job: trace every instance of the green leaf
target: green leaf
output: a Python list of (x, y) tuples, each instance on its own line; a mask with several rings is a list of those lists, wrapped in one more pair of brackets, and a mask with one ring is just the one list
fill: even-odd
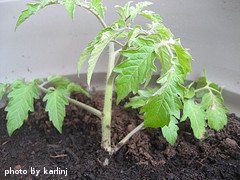
[(54, 90), (48, 90), (48, 91), (44, 98), (44, 101), (47, 101), (46, 106), (46, 112), (48, 112), (49, 117), (50, 121), (52, 121), (54, 126), (61, 134), (62, 132), (62, 127), (64, 119), (66, 115), (65, 108), (69, 103), (67, 99), (68, 94), (67, 93), (65, 90), (60, 89), (56, 89)]
[(75, 8), (75, 0), (64, 0), (60, 3), (64, 5), (68, 12), (69, 16), (73, 19)]
[(138, 92), (139, 96), (135, 96), (132, 98), (130, 98), (130, 102), (125, 105), (126, 108), (129, 108), (130, 107), (134, 109), (142, 107), (146, 104), (148, 98), (152, 96), (158, 89), (159, 88), (148, 88), (145, 90), (139, 90)]
[(211, 92), (207, 93), (203, 96), (201, 104), (207, 111), (207, 115), (208, 123), (209, 127), (213, 129), (218, 131), (223, 128), (227, 123), (227, 117), (226, 113), (228, 112), (227, 108), (224, 106), (222, 98), (218, 97), (220, 96), (215, 95)]
[(145, 7), (150, 6), (148, 5), (152, 5), (152, 3), (148, 1), (145, 1), (137, 3), (135, 7), (130, 7), (130, 13), (131, 19), (135, 19), (137, 15), (141, 13)]
[(147, 10), (143, 11), (140, 15), (143, 15), (141, 16), (145, 17), (150, 20), (154, 22), (161, 22), (162, 21), (162, 17), (161, 19), (160, 15), (157, 14), (152, 11), (148, 11)]
[(57, 89), (67, 89), (67, 87), (71, 82), (70, 80), (65, 77), (61, 76), (51, 76), (49, 77), (48, 78), (48, 82), (52, 83)]
[(154, 52), (154, 43), (153, 41), (141, 38), (139, 38), (135, 40), (135, 43), (139, 46), (138, 49), (131, 49), (123, 51), (120, 53), (124, 56), (128, 58), (127, 59), (116, 67), (115, 67), (114, 71), (118, 73), (119, 74), (116, 79), (117, 104), (131, 92), (136, 93), (138, 92), (139, 85), (145, 83), (149, 74), (150, 73), (156, 69), (155, 65), (154, 64), (155, 57)]
[(180, 40), (178, 40), (174, 45), (173, 43), (173, 47), (175, 51), (176, 55), (178, 58), (178, 60), (181, 65), (185, 71), (186, 75), (189, 71), (190, 73), (191, 67), (190, 61), (192, 60), (192, 58), (188, 51), (185, 49), (183, 47), (180, 43)]
[(23, 11), (22, 12), (18, 19), (17, 23), (16, 24), (15, 30), (27, 19), (32, 15), (40, 10), (45, 7), (52, 4), (56, 4), (58, 2), (51, 0), (39, 0), (39, 2), (32, 4), (27, 4), (27, 9)]
[(103, 6), (102, 0), (91, 0), (90, 6), (95, 10), (96, 10), (97, 13), (102, 17), (104, 17), (104, 13), (105, 9)]
[(93, 52), (94, 46), (94, 45), (100, 40), (96, 38), (93, 42), (92, 40), (83, 51), (80, 56), (78, 63), (78, 75), (80, 75), (80, 71), (82, 67), (83, 64), (91, 54), (92, 50)]
[(24, 121), (28, 118), (28, 115), (29, 111), (32, 112), (34, 111), (34, 99), (40, 98), (39, 97), (39, 92), (37, 87), (35, 83), (31, 83), (27, 84), (22, 81), (18, 80), (13, 83), (12, 87), (12, 91), (8, 94), (9, 102), (6, 108), (5, 107), (5, 111), (7, 111), (7, 126), (8, 134), (11, 136), (14, 131), (22, 126)]
[(90, 97), (91, 97), (89, 93), (83, 88), (78, 84), (74, 83), (70, 83), (67, 87), (67, 90), (71, 93), (75, 92), (84, 94), (85, 96)]
[(189, 117), (191, 124), (192, 129), (195, 137), (199, 139), (201, 139), (203, 136), (205, 132), (205, 128), (206, 124), (205, 120), (206, 116), (206, 113), (201, 105), (197, 104), (191, 99), (184, 102), (184, 104), (183, 115), (181, 119), (181, 121), (185, 121), (187, 117)]
[(117, 36), (117, 33), (110, 28), (106, 28), (97, 35), (96, 42), (93, 46), (93, 50), (92, 51), (89, 59), (88, 62), (89, 63), (87, 75), (87, 82), (90, 87), (90, 84), (94, 68), (95, 68), (97, 61), (99, 58), (101, 54), (105, 48), (114, 37)]
[(127, 108), (132, 107), (130, 108), (136, 109), (141, 107), (145, 105), (147, 98), (140, 96), (135, 96), (132, 98), (130, 98), (130, 102), (125, 105), (124, 107)]
[(171, 118), (171, 122), (170, 120), (169, 125), (165, 126), (162, 129), (161, 127), (163, 135), (167, 141), (168, 142), (172, 145), (174, 145), (177, 139), (178, 134), (177, 133), (177, 132), (179, 129), (177, 125), (178, 122), (175, 117), (172, 116)]
[(7, 85), (5, 84), (0, 84), (0, 102), (2, 100), (3, 96), (5, 93)]
[(153, 128), (164, 127), (164, 126), (169, 124), (171, 115), (175, 115), (178, 116), (175, 114), (179, 113), (181, 107), (181, 103), (179, 98), (178, 95), (181, 91), (181, 87), (178, 85), (177, 78), (177, 74), (175, 78), (171, 77), (168, 78), (168, 83), (164, 86), (158, 90), (160, 92), (156, 92), (154, 96), (153, 96), (148, 99), (146, 104), (141, 110), (144, 114), (144, 126)]
[(123, 6), (124, 7), (117, 5), (115, 6), (116, 10), (116, 11), (120, 17), (124, 20), (126, 20), (130, 15), (130, 6), (132, 2), (133, 1), (130, 1)]

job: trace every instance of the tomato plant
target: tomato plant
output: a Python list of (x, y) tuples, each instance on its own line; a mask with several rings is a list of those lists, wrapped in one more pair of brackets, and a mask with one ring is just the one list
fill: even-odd
[[(88, 92), (79, 85), (68, 80), (67, 78), (59, 76), (50, 76), (47, 81), (35, 80), (28, 82), (21, 80), (17, 80), (10, 84), (0, 84), (0, 99), (4, 94), (8, 94), (9, 101), (5, 110), (7, 111), (7, 127), (9, 135), (22, 126), (29, 113), (34, 111), (34, 99), (38, 99), (41, 93), (46, 94), (43, 99), (46, 103), (46, 109), (50, 120), (60, 133), (62, 130), (62, 126), (65, 115), (65, 107), (70, 103), (76, 104), (77, 106), (90, 112), (100, 118), (102, 123), (102, 147), (111, 154), (115, 153), (124, 144), (136, 133), (142, 129), (147, 128), (160, 128), (163, 135), (170, 144), (174, 144), (177, 138), (178, 130), (178, 124), (189, 119), (195, 137), (199, 139), (203, 138), (207, 126), (215, 130), (220, 130), (227, 124), (227, 109), (224, 105), (221, 89), (218, 85), (208, 80), (206, 74), (190, 84), (186, 84), (186, 76), (191, 70), (191, 62), (192, 58), (188, 51), (181, 44), (180, 39), (176, 38), (164, 24), (161, 17), (158, 14), (144, 9), (153, 3), (149, 2), (140, 2), (134, 5), (130, 2), (122, 6), (116, 6), (116, 13), (120, 16), (117, 20), (109, 25), (105, 22), (104, 17), (105, 8), (101, 0), (38, 0), (36, 3), (27, 5), (27, 9), (23, 11), (16, 24), (16, 28), (32, 15), (47, 6), (57, 4), (62, 4), (66, 9), (70, 17), (73, 18), (76, 7), (80, 7), (89, 11), (98, 19), (103, 28), (99, 32), (93, 40), (89, 42), (87, 46), (81, 53), (78, 63), (78, 73), (81, 73), (81, 68), (84, 62), (88, 60), (87, 82), (90, 87), (93, 73), (98, 60), (104, 49), (108, 46), (109, 51), (109, 55), (103, 112), (98, 110), (83, 103), (70, 98), (71, 92), (79, 92), (84, 94), (90, 96)], [(116, 146), (112, 148), (111, 139), (112, 99), (114, 88), (116, 89), (117, 99), (117, 104), (127, 97), (132, 92), (133, 96), (125, 106), (127, 108), (138, 108), (143, 115), (144, 121), (131, 132)], [(150, 20), (144, 27), (138, 24), (134, 21), (137, 16)], [(156, 86), (150, 87), (149, 83), (153, 78), (153, 73), (159, 73), (159, 78), (155, 81)], [(160, 61), (161, 67), (155, 66), (155, 61)], [(50, 87), (46, 88), (47, 83)]]

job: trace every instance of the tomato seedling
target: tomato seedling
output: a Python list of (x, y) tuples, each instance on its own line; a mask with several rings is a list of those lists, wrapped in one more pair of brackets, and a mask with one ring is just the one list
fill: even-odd
[[(70, 17), (73, 18), (76, 7), (80, 7), (92, 13), (99, 21), (103, 28), (81, 53), (78, 63), (78, 73), (81, 73), (81, 68), (84, 62), (88, 60), (87, 82), (90, 87), (93, 72), (98, 60), (104, 49), (108, 46), (109, 51), (109, 55), (104, 102), (104, 108), (102, 112), (83, 103), (70, 98), (71, 92), (79, 92), (89, 96), (91, 95), (79, 85), (68, 80), (67, 78), (59, 76), (50, 76), (47, 81), (35, 80), (28, 82), (21, 80), (17, 80), (10, 84), (0, 84), (0, 97), (7, 93), (9, 101), (6, 108), (7, 114), (7, 128), (9, 135), (22, 126), (29, 113), (34, 111), (34, 100), (39, 98), (41, 92), (46, 94), (43, 100), (46, 101), (46, 109), (50, 120), (60, 133), (62, 130), (62, 126), (65, 115), (65, 108), (70, 102), (86, 110), (100, 118), (102, 123), (102, 147), (111, 154), (116, 152), (136, 133), (142, 129), (147, 128), (160, 128), (163, 135), (170, 144), (174, 144), (177, 138), (178, 130), (178, 124), (189, 119), (195, 137), (199, 139), (204, 137), (205, 131), (207, 125), (214, 130), (220, 130), (227, 124), (227, 109), (224, 105), (221, 89), (218, 85), (209, 81), (205, 75), (190, 84), (186, 85), (186, 76), (191, 70), (191, 62), (192, 58), (188, 51), (181, 44), (180, 39), (175, 38), (169, 29), (164, 25), (161, 17), (154, 12), (145, 10), (146, 7), (152, 4), (151, 2), (140, 2), (134, 5), (130, 2), (122, 6), (116, 6), (116, 13), (120, 16), (117, 20), (109, 25), (105, 22), (104, 17), (105, 8), (101, 0), (38, 0), (36, 3), (27, 5), (27, 9), (22, 12), (16, 24), (16, 28), (32, 15), (38, 11), (49, 5), (62, 4), (67, 10)], [(111, 142), (112, 99), (114, 88), (116, 89), (117, 99), (117, 104), (127, 97), (132, 92), (133, 96), (125, 106), (127, 108), (138, 108), (143, 115), (144, 121), (131, 132), (113, 148)], [(138, 16), (148, 19), (149, 23), (144, 26), (135, 23), (134, 19)], [(150, 87), (149, 82), (154, 81), (153, 74), (160, 72), (156, 81), (154, 87)], [(156, 61), (160, 61), (161, 67), (154, 66)], [(49, 88), (44, 87), (48, 84)]]

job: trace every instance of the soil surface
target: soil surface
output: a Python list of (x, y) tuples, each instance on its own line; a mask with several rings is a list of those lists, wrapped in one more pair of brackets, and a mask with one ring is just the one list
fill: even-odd
[[(150, 129), (144, 130), (137, 134), (115, 155), (111, 157), (109, 166), (103, 166), (104, 157), (100, 145), (101, 140), (100, 135), (101, 131), (99, 119), (83, 110), (71, 105), (67, 106), (67, 115), (64, 122), (63, 133), (60, 135), (48, 120), (48, 117), (44, 109), (45, 104), (41, 102), (35, 102), (35, 112), (30, 114), (29, 118), (22, 128), (16, 131), (12, 137), (9, 137), (6, 131), (6, 114), (3, 109), (0, 112), (0, 179), (81, 179), (85, 180), (104, 179), (128, 179), (132, 180), (139, 179), (228, 179), (240, 179), (240, 119), (233, 114), (229, 114), (229, 121), (227, 126), (219, 132), (209, 130), (204, 140), (197, 140), (193, 137), (192, 132), (188, 123), (181, 124), (177, 143), (173, 146), (168, 145), (158, 129)], [(142, 116), (138, 115), (137, 111), (124, 109), (122, 105), (113, 107), (112, 141), (114, 145), (142, 121)], [(80, 95), (75, 95), (76, 99), (96, 107), (102, 110), (103, 100), (102, 95), (96, 94), (93, 101)], [(46, 170), (53, 170), (59, 167), (62, 171), (67, 169), (67, 176), (59, 175), (44, 174), (44, 166)], [(9, 175), (5, 176), (5, 170), (10, 170), (10, 166), (15, 173), (19, 170), (28, 170), (27, 175)], [(31, 175), (30, 170), (31, 167), (41, 171), (38, 177)]]

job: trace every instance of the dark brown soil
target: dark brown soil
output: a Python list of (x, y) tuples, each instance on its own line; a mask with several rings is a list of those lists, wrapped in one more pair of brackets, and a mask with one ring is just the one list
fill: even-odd
[[(52, 126), (48, 119), (47, 115), (44, 111), (44, 104), (37, 102), (35, 106), (36, 112), (31, 114), (29, 119), (22, 128), (16, 131), (12, 137), (8, 136), (6, 130), (6, 113), (1, 109), (0, 114), (0, 180), (5, 179), (84, 179), (88, 180), (101, 179), (176, 179), (240, 179), (240, 125), (239, 118), (232, 114), (229, 115), (229, 121), (227, 127), (219, 132), (209, 130), (205, 140), (200, 141), (195, 139), (192, 134), (189, 124), (181, 124), (178, 141), (174, 146), (168, 145), (158, 129), (151, 129), (145, 130), (137, 134), (115, 155), (110, 160), (110, 165), (105, 167), (102, 164), (103, 158), (103, 154), (100, 148), (100, 120), (83, 110), (80, 110), (71, 104), (68, 108), (62, 135), (57, 132)], [(142, 121), (142, 117), (135, 111), (125, 109), (121, 106), (114, 106), (112, 139), (114, 145), (137, 125)], [(28, 175), (12, 175), (4, 176), (4, 172), (11, 167), (17, 170), (21, 169), (29, 170), (30, 167), (42, 170), (39, 177), (35, 177), (28, 172)], [(89, 100), (77, 94), (76, 98), (101, 109), (103, 104), (102, 100), (102, 96), (97, 94), (95, 100)], [(50, 169), (60, 168), (69, 170), (66, 178), (64, 175), (43, 175), (43, 167)]]

